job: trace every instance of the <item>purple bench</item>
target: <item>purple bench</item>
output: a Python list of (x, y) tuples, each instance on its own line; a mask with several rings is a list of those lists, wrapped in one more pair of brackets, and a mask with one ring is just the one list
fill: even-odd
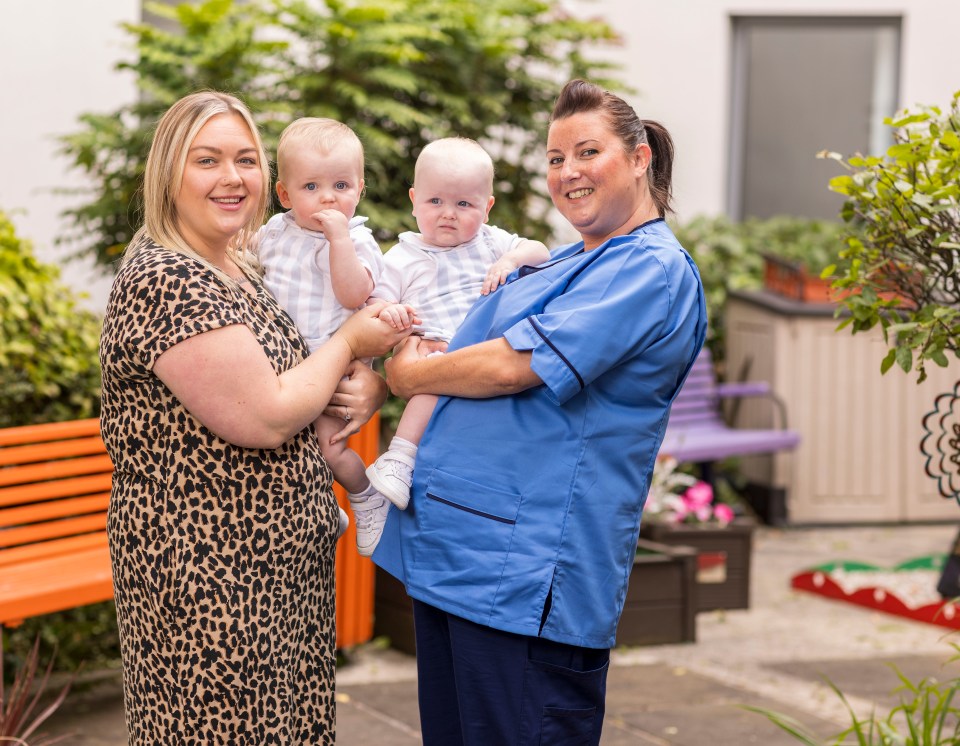
[[(778, 452), (793, 449), (801, 440), (798, 432), (786, 429), (786, 414), (783, 402), (772, 392), (767, 382), (717, 383), (710, 353), (705, 350), (700, 353), (672, 407), (664, 440), (660, 450), (662, 455), (670, 455), (682, 462), (692, 462), (704, 465), (730, 457)], [(720, 404), (722, 399), (762, 396), (768, 397), (779, 412), (781, 429), (738, 429), (728, 425), (723, 416)]]

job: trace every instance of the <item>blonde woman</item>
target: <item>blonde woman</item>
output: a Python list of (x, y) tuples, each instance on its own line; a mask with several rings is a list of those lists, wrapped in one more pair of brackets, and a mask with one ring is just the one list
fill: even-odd
[(339, 520), (330, 477), (311, 424), (332, 402), (359, 427), (384, 400), (384, 383), (357, 359), (383, 354), (404, 336), (377, 318), (377, 306), (357, 313), (311, 355), (291, 320), (263, 288), (244, 247), (265, 218), (270, 173), (257, 129), (247, 108), (234, 96), (200, 91), (173, 104), (159, 122), (144, 172), (145, 223), (126, 251), (110, 295), (99, 353), (103, 371), (102, 434), (115, 468), (108, 523), (123, 660), (126, 716), (130, 743), (334, 744), (334, 552)]

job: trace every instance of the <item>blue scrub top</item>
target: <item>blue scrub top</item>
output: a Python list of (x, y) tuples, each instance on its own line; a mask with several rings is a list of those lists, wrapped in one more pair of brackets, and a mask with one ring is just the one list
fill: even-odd
[(703, 290), (697, 268), (661, 218), (584, 253), (582, 242), (554, 251), (551, 261), (532, 271), (522, 267), (502, 288), (476, 302), (450, 345), (451, 350), (503, 336), (515, 350), (532, 351), (532, 368), (544, 383), (519, 394), (483, 399), (441, 397), (418, 451), (410, 504), (405, 512), (392, 508), (373, 561), (405, 583), (409, 595), (455, 615), (501, 630), (587, 647), (612, 648), (634, 558), (641, 515), (672, 401), (703, 343), (707, 324)]

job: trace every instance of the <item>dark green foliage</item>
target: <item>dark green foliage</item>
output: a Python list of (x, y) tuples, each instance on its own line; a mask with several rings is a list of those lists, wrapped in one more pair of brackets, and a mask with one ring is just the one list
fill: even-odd
[(847, 197), (841, 215), (851, 229), (835, 267), (835, 287), (850, 292), (843, 302), (851, 315), (840, 327), (848, 326), (854, 334), (879, 326), (890, 349), (880, 365), (883, 373), (896, 364), (906, 372), (917, 371), (919, 383), (926, 378), (925, 364), (930, 361), (943, 368), (949, 364), (947, 353), (960, 357), (960, 91), (956, 92), (948, 110), (928, 106), (884, 120), (894, 131), (895, 142), (883, 157), (844, 157), (833, 152), (820, 155), (840, 161), (851, 173), (833, 178), (829, 187)]
[(119, 642), (115, 607), (113, 601), (109, 601), (26, 619), (21, 626), (3, 631), (4, 655), (9, 672), (23, 665), (35, 640), (39, 641), (40, 658), (46, 660), (56, 657), (58, 671), (77, 672), (81, 669), (90, 671), (119, 666), (120, 657)]
[(6, 427), (95, 416), (99, 414), (100, 370), (98, 356), (100, 321), (96, 315), (81, 308), (76, 295), (60, 281), (58, 268), (38, 262), (28, 242), (17, 237), (12, 222), (0, 211), (0, 427)]
[(842, 247), (842, 226), (837, 223), (784, 216), (764, 220), (752, 219), (737, 223), (723, 217), (698, 217), (683, 225), (673, 227), (677, 237), (697, 263), (704, 285), (710, 323), (707, 340), (715, 361), (722, 362), (724, 337), (723, 310), (728, 291), (758, 289), (763, 285), (763, 254), (770, 254), (805, 266), (808, 271), (817, 274), (834, 259)]
[(138, 103), (109, 114), (84, 114), (80, 131), (63, 139), (64, 151), (94, 182), (85, 204), (67, 213), (77, 230), (68, 238), (82, 252), (107, 265), (117, 258), (139, 223), (140, 208), (138, 193), (151, 133), (160, 114), (181, 95), (206, 87), (234, 92), (249, 104), (262, 128), (271, 154), (282, 127), (299, 116), (331, 116), (354, 128), (366, 147), (367, 191), (358, 211), (368, 216), (380, 242), (391, 243), (399, 232), (414, 227), (407, 194), (416, 157), (423, 145), (439, 136), (458, 135), (477, 139), (494, 154), (497, 170), (495, 224), (541, 240), (549, 237), (545, 216), (549, 204), (539, 185), (542, 145), (552, 101), (566, 77), (585, 76), (614, 88), (616, 84), (599, 77), (609, 66), (584, 60), (579, 48), (591, 43), (614, 41), (613, 31), (602, 22), (574, 20), (549, 0), (260, 0), (243, 3), (223, 0), (171, 7), (150, 3), (151, 12), (169, 19), (178, 30), (170, 33), (148, 25), (127, 25), (136, 45), (137, 61), (121, 63), (118, 68), (132, 72), (142, 93)]

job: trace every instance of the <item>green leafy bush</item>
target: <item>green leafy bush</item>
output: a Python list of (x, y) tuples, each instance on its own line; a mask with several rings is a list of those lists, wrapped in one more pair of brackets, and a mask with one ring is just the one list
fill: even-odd
[(26, 619), (19, 627), (3, 631), (4, 655), (9, 672), (22, 667), (29, 661), (30, 652), (35, 642), (39, 643), (40, 658), (45, 659), (56, 659), (56, 670), (74, 673), (80, 670), (92, 671), (119, 667), (120, 655), (119, 636), (114, 601), (108, 601)]
[(728, 291), (759, 289), (763, 283), (764, 254), (770, 254), (804, 266), (808, 272), (817, 274), (834, 260), (843, 246), (843, 227), (839, 223), (786, 216), (735, 222), (725, 217), (700, 216), (673, 228), (680, 242), (696, 261), (703, 280), (710, 322), (707, 343), (716, 361), (722, 362), (724, 339), (723, 311)]
[(616, 40), (613, 30), (603, 22), (576, 20), (553, 0), (256, 0), (209, 0), (196, 4), (147, 4), (149, 11), (171, 21), (172, 32), (147, 24), (125, 25), (135, 44), (135, 62), (120, 62), (118, 69), (134, 73), (141, 95), (136, 102), (115, 112), (82, 115), (81, 130), (62, 139), (64, 152), (93, 182), (79, 207), (66, 212), (75, 229), (64, 239), (106, 265), (115, 261), (140, 222), (140, 181), (153, 127), (163, 111), (178, 98), (201, 87), (233, 91), (247, 102), (263, 129), (266, 147), (272, 152), (282, 127), (299, 116), (337, 118), (355, 129), (366, 147), (366, 195), (360, 207), (381, 242), (392, 242), (400, 231), (414, 228), (408, 197), (415, 159), (426, 142), (451, 134), (473, 138), (487, 146), (496, 161), (496, 222), (523, 235), (546, 239), (548, 200), (531, 172), (539, 172), (548, 115), (563, 80), (580, 75), (615, 88), (615, 83), (600, 76), (611, 66), (585, 60), (581, 47)]
[(78, 305), (79, 297), (60, 281), (58, 267), (38, 262), (29, 243), (17, 236), (13, 224), (4, 213), (0, 212), (0, 427), (5, 427), (95, 416), (99, 415), (100, 373), (98, 349), (101, 322), (97, 316)]
[(825, 152), (820, 156), (838, 160), (850, 173), (832, 178), (829, 188), (846, 196), (841, 215), (850, 229), (835, 267), (827, 268), (838, 276), (833, 287), (850, 292), (843, 301), (851, 316), (843, 323), (855, 334), (879, 326), (890, 349), (880, 364), (882, 373), (897, 365), (905, 372), (917, 371), (919, 383), (926, 378), (925, 364), (930, 361), (943, 368), (949, 364), (947, 353), (960, 357), (960, 91), (956, 92), (948, 110), (924, 106), (915, 111), (905, 111), (884, 122), (893, 129), (895, 142), (883, 157), (852, 156), (846, 159), (840, 154)]

